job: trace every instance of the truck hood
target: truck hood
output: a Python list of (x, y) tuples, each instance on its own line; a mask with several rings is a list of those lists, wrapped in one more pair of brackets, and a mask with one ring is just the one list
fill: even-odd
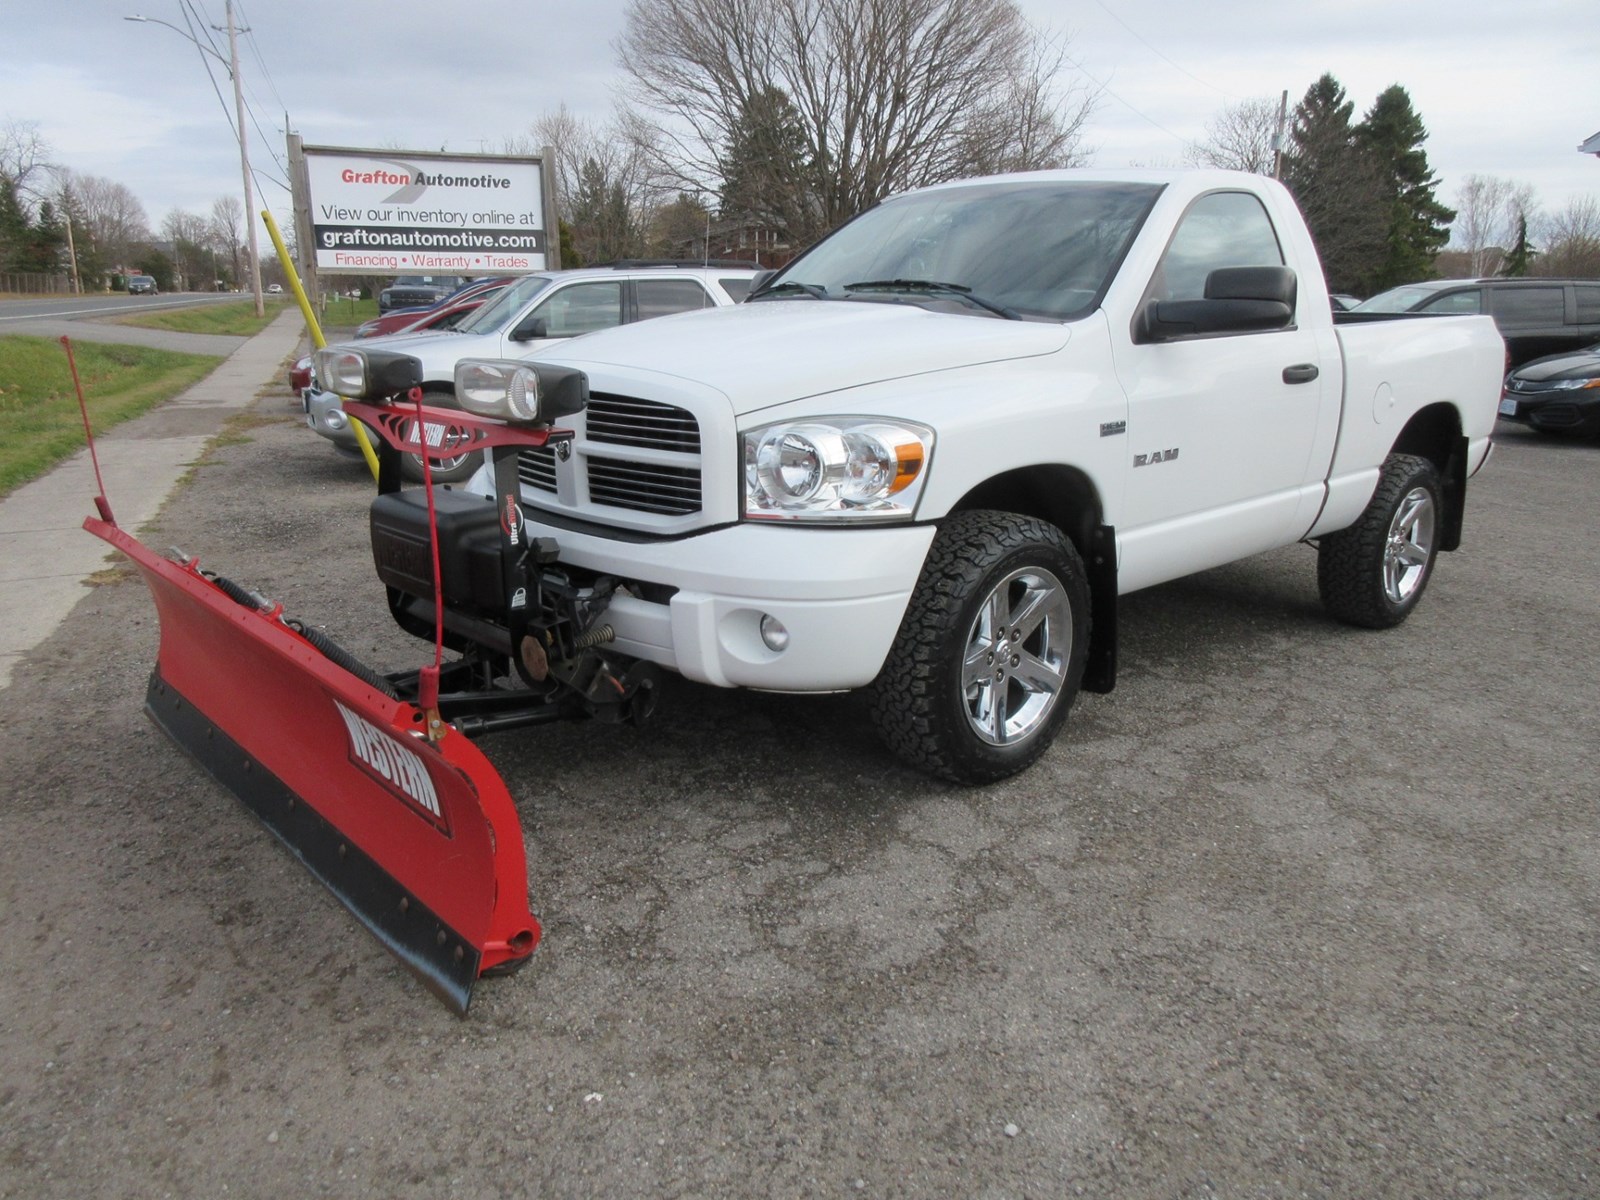
[(583, 336), (565, 347), (541, 349), (536, 359), (584, 369), (602, 390), (627, 383), (606, 383), (607, 377), (659, 374), (714, 388), (726, 395), (739, 415), (789, 401), (883, 381), (992, 362), (1051, 354), (1066, 344), (1070, 329), (1063, 324), (1008, 320), (935, 311), (904, 303), (795, 300), (760, 302), (666, 317)]

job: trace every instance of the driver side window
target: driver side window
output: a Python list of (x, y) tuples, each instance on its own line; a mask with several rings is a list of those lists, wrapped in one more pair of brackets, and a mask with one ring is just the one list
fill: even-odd
[(535, 309), (531, 316), (541, 318), (546, 322), (548, 337), (567, 337), (614, 327), (621, 323), (621, 282), (575, 283), (560, 290)]
[(1204, 300), (1207, 276), (1218, 268), (1284, 265), (1284, 257), (1268, 215), (1258, 199), (1245, 192), (1217, 192), (1197, 199), (1183, 216), (1152, 279), (1145, 300)]

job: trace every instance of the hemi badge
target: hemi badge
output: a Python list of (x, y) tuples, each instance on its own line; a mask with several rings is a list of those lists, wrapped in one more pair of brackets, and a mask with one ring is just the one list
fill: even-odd
[(1113, 422), (1100, 423), (1100, 436), (1103, 437), (1121, 435), (1126, 432), (1126, 420), (1120, 420)]

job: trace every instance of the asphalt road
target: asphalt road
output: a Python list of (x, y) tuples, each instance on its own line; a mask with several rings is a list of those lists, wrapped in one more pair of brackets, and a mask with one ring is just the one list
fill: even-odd
[[(1318, 611), (1312, 551), (1298, 546), (1127, 598), (1118, 691), (1082, 699), (1061, 742), (1026, 776), (968, 791), (902, 771), (879, 751), (856, 699), (749, 695), (679, 684), (649, 730), (569, 725), (485, 740), (521, 811), (544, 942), (522, 974), (484, 984), (466, 1021), (448, 1016), (221, 792), (166, 744), (139, 712), (158, 626), (136, 580), (97, 586), (6, 692), (0, 856), (0, 1196), (540, 1197), (1590, 1197), (1600, 1192), (1599, 819), (1597, 812), (1600, 449), (1502, 428), (1502, 447), (1471, 490), (1465, 548), (1442, 561), (1423, 606), (1401, 629), (1378, 634), (1333, 626)], [(375, 666), (418, 665), (428, 650), (388, 627), (366, 549), (362, 469), (295, 424), (278, 396), (260, 402), (264, 423), (200, 468), (145, 541), (179, 545), (323, 624)]]
[(132, 296), (123, 294), (68, 296), (46, 296), (0, 300), (0, 330), (20, 322), (44, 319), (61, 320), (94, 320), (140, 312), (174, 309), (238, 301), (241, 297), (234, 293), (179, 293), (156, 296)]
[[(77, 340), (126, 344), (193, 353), (229, 355), (246, 340), (233, 335), (184, 333), (117, 323), (116, 318), (132, 314), (248, 300), (236, 293), (185, 293), (158, 297), (113, 295), (0, 300), (0, 336), (19, 335), (52, 338), (65, 335)], [(283, 302), (276, 297), (268, 303), (268, 313), (275, 311)]]

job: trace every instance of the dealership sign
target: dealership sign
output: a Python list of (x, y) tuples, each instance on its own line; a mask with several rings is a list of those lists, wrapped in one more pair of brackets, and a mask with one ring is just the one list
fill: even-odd
[(546, 163), (540, 158), (435, 154), (303, 146), (304, 214), (318, 273), (488, 275), (540, 270), (551, 264), (547, 252), (548, 202), (551, 194)]

